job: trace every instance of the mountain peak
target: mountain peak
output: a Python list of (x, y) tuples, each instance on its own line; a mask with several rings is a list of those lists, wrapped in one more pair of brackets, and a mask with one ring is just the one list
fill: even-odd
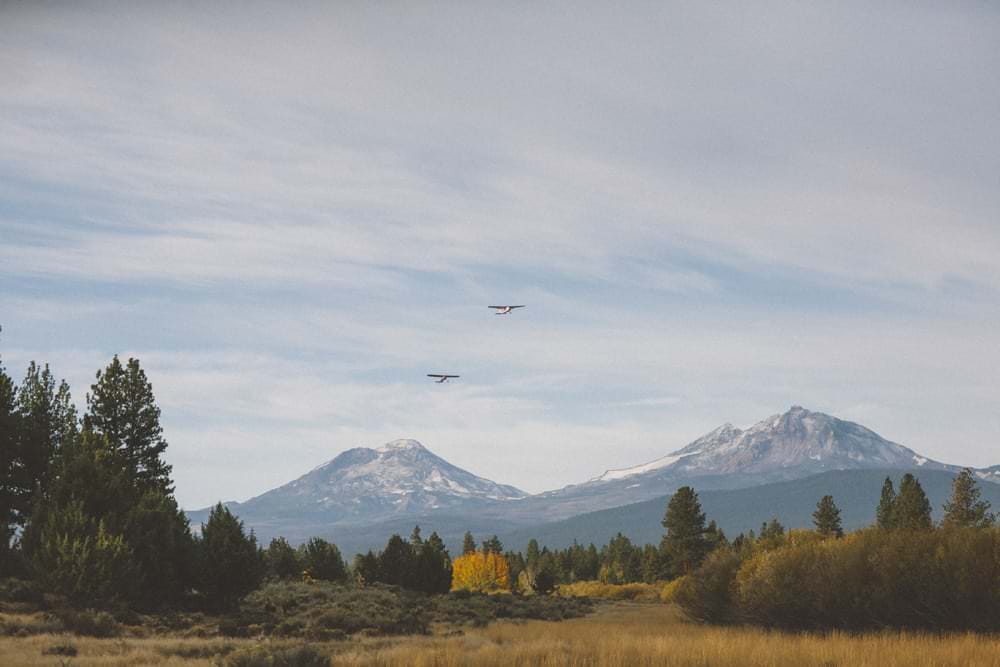
[(399, 439), (388, 442), (375, 450), (380, 453), (385, 453), (395, 451), (428, 451), (419, 441), (412, 439)]

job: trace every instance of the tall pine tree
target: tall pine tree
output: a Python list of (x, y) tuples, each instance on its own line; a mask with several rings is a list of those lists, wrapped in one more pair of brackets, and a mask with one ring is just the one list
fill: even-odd
[(57, 390), (55, 380), (47, 364), (40, 368), (33, 360), (17, 393), (17, 409), (21, 418), (20, 455), (28, 508), (34, 505), (49, 482), (50, 474), (57, 456), (63, 447), (69, 446), (78, 435), (77, 413), (66, 382), (62, 381)]
[(876, 511), (876, 524), (879, 529), (891, 529), (895, 527), (894, 508), (895, 510), (896, 495), (891, 478), (887, 476), (884, 481), (881, 492), (879, 504)]
[(170, 466), (161, 458), (167, 446), (160, 423), (160, 409), (156, 406), (151, 384), (136, 359), (130, 358), (124, 367), (116, 355), (105, 371), (99, 371), (87, 397), (88, 410), (84, 418), (84, 427), (105, 436), (112, 445), (120, 450), (134, 472), (138, 484), (171, 493)]
[(906, 530), (924, 530), (932, 528), (931, 505), (918, 480), (912, 474), (906, 473), (900, 481), (899, 493), (895, 501), (893, 511), (893, 523), (896, 528)]
[(463, 555), (467, 555), (476, 551), (476, 545), (475, 540), (471, 532), (466, 532), (463, 539)]
[(202, 524), (201, 537), (197, 542), (199, 566), (199, 589), (206, 597), (209, 603), (218, 608), (229, 608), (258, 585), (263, 578), (264, 564), (253, 532), (246, 533), (242, 522), (219, 502), (211, 511), (207, 524)]
[(841, 521), (840, 511), (837, 507), (831, 495), (825, 495), (817, 504), (817, 508), (813, 515), (813, 521), (817, 532), (825, 537), (834, 537), (838, 538), (843, 537), (843, 531)]
[(944, 516), (942, 525), (946, 527), (963, 527), (984, 528), (993, 524), (994, 517), (990, 512), (990, 502), (981, 499), (981, 493), (972, 470), (966, 467), (953, 481), (950, 499), (944, 506)]
[(10, 548), (16, 526), (21, 522), (21, 512), (24, 489), (21, 483), (22, 479), (19, 446), (20, 420), (15, 408), (16, 398), (16, 387), (0, 361), (0, 523), (0, 576), (8, 576), (12, 571), (14, 566), (12, 550)]
[(705, 515), (702, 511), (697, 495), (691, 487), (685, 486), (677, 490), (669, 501), (662, 524), (667, 530), (661, 544), (661, 549), (672, 564), (677, 574), (687, 574), (699, 566), (711, 549), (711, 545), (706, 537)]

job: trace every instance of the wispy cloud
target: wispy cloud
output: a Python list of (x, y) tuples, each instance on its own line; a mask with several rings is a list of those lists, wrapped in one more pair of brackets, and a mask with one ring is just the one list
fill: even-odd
[[(49, 359), (82, 396), (97, 366), (115, 352), (135, 352), (149, 368), (168, 423), (179, 493), (186, 504), (246, 496), (354, 445), (409, 435), (476, 471), (535, 490), (657, 457), (726, 420), (744, 424), (796, 402), (853, 416), (938, 459), (986, 464), (997, 433), (994, 335), (1000, 274), (998, 86), (1000, 13), (987, 6), (778, 5), (759, 13), (737, 3), (699, 7), (648, 6), (625, 14), (600, 5), (406, 8), (313, 4), (289, 8), (262, 2), (240, 8), (104, 4), (57, 7), (15, 3), (0, 13), (0, 273), (4, 361), (15, 374), (28, 358)], [(443, 389), (421, 385), (424, 372), (461, 371), (463, 382)], [(530, 303), (518, 316), (494, 318), (482, 306), (500, 300)]]

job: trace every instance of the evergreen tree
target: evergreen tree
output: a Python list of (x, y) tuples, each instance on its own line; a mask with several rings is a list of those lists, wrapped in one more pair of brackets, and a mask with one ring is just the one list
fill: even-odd
[(705, 536), (705, 515), (702, 511), (697, 495), (691, 487), (685, 486), (677, 490), (670, 500), (662, 523), (667, 531), (660, 548), (667, 556), (679, 574), (686, 574), (698, 567), (709, 551), (711, 546)]
[(532, 587), (535, 593), (542, 594), (547, 594), (552, 592), (558, 582), (558, 572), (552, 554), (547, 553), (543, 556), (540, 555), (536, 571), (532, 580)]
[(410, 587), (430, 594), (445, 593), (450, 590), (452, 579), (452, 566), (450, 557), (443, 542), (436, 532), (432, 532), (427, 541), (421, 543), (416, 559), (416, 568), (417, 572), (416, 581)]
[(355, 578), (362, 584), (370, 584), (379, 581), (379, 559), (370, 549), (365, 555), (360, 554), (356, 555), (353, 568)]
[(40, 498), (22, 537), (22, 546), (37, 579), (48, 590), (81, 602), (92, 597), (91, 605), (103, 605), (118, 600), (133, 599), (144, 583), (145, 576), (134, 567), (132, 551), (123, 535), (126, 512), (134, 504), (128, 471), (120, 459), (103, 438), (85, 432), (80, 440), (62, 449), (55, 465), (52, 483), (44, 496)]
[(463, 555), (473, 553), (477, 550), (475, 540), (471, 532), (466, 532), (463, 541), (463, 550), (462, 548)]
[(892, 481), (890, 477), (886, 477), (882, 487), (880, 499), (876, 514), (876, 524), (879, 529), (893, 529), (896, 525), (894, 508), (895, 510), (896, 494), (894, 490)]
[(932, 528), (931, 505), (918, 480), (912, 474), (906, 473), (901, 480), (898, 495), (895, 502), (893, 511), (895, 527), (906, 530), (923, 530)]
[(835, 504), (832, 496), (826, 494), (817, 504), (817, 508), (812, 515), (816, 531), (825, 537), (843, 537), (843, 531), (841, 522), (840, 511)]
[(132, 552), (132, 565), (144, 584), (136, 592), (135, 603), (144, 608), (151, 608), (177, 602), (190, 587), (195, 577), (195, 541), (191, 534), (188, 520), (172, 495), (153, 489), (145, 492), (134, 505), (125, 512), (121, 532)]
[(161, 457), (167, 446), (160, 423), (160, 409), (156, 406), (151, 385), (136, 359), (130, 358), (124, 367), (116, 355), (105, 371), (99, 371), (87, 397), (88, 411), (84, 418), (84, 427), (105, 436), (112, 445), (121, 451), (132, 470), (138, 485), (171, 493), (170, 467)]
[(207, 524), (202, 524), (201, 537), (197, 541), (199, 561), (199, 588), (210, 604), (218, 608), (229, 608), (259, 585), (263, 574), (262, 559), (258, 551), (256, 539), (252, 531), (247, 535), (243, 523), (219, 502), (211, 511)]
[(335, 545), (320, 538), (311, 538), (301, 549), (301, 561), (311, 577), (318, 580), (335, 581), (344, 581), (347, 577), (347, 570), (339, 550)]
[(23, 488), (20, 482), (20, 459), (19, 444), (20, 420), (15, 408), (16, 402), (16, 387), (0, 361), (0, 577), (9, 575), (13, 569), (13, 555), (10, 547), (15, 528), (21, 521), (22, 498), (24, 497)]
[(648, 544), (643, 547), (642, 554), (642, 564), (641, 568), (642, 574), (642, 580), (646, 583), (653, 583), (663, 577), (660, 552), (654, 545)]
[(718, 548), (728, 546), (729, 542), (724, 532), (719, 528), (714, 520), (710, 520), (706, 528), (705, 537), (709, 544), (709, 551), (713, 551)]
[(410, 537), (410, 542), (414, 547), (418, 547), (422, 545), (423, 541), (421, 535), (421, 530), (419, 525), (415, 525)]
[(25, 512), (33, 505), (42, 489), (47, 486), (50, 473), (57, 451), (77, 436), (77, 413), (71, 399), (68, 385), (63, 380), (57, 390), (54, 378), (47, 364), (40, 368), (33, 360), (17, 393), (17, 409), (20, 416), (20, 457), (26, 506)]
[(983, 528), (991, 526), (995, 518), (990, 512), (990, 502), (981, 499), (981, 493), (972, 470), (965, 467), (953, 481), (950, 499), (944, 506), (945, 512), (942, 525), (946, 527), (964, 527)]
[(379, 576), (378, 580), (384, 583), (406, 587), (410, 587), (414, 578), (415, 570), (415, 554), (412, 545), (403, 539), (397, 533), (390, 537), (385, 549), (379, 556)]
[(281, 580), (288, 579), (298, 579), (302, 577), (304, 567), (296, 550), (282, 536), (272, 539), (264, 555), (267, 575), (272, 578)]
[(533, 568), (537, 565), (540, 555), (539, 546), (537, 539), (532, 538), (529, 541), (526, 552), (526, 567)]
[(490, 538), (483, 542), (483, 551), (487, 553), (493, 553), (499, 555), (503, 553), (503, 545), (496, 534)]

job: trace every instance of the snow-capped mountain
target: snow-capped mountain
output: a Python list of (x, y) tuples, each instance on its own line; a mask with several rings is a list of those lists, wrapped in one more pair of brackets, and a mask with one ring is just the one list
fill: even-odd
[(795, 406), (786, 413), (772, 416), (744, 431), (728, 423), (658, 461), (629, 469), (608, 471), (596, 480), (621, 479), (668, 468), (672, 473), (690, 476), (743, 473), (764, 474), (795, 470), (796, 476), (833, 470), (864, 468), (897, 468), (920, 467), (931, 469), (950, 469), (955, 468), (926, 458), (903, 446), (889, 441), (861, 425)]
[(515, 487), (496, 483), (455, 466), (434, 454), (416, 440), (401, 439), (390, 442), (376, 449), (362, 447), (350, 449), (295, 480), (242, 503), (230, 503), (229, 507), (250, 523), (265, 518), (269, 521), (283, 517), (303, 517), (329, 524), (369, 522), (439, 510), (467, 509), (480, 504), (522, 498), (528, 495)]
[[(490, 534), (567, 519), (574, 516), (661, 498), (688, 484), (700, 491), (740, 489), (805, 478), (833, 471), (860, 471), (852, 479), (867, 471), (879, 471), (879, 475), (906, 470), (932, 470), (955, 474), (962, 468), (933, 461), (858, 424), (795, 406), (785, 413), (770, 417), (743, 431), (728, 423), (666, 456), (638, 466), (610, 470), (586, 482), (535, 495), (475, 475), (445, 461), (414, 440), (396, 440), (378, 448), (352, 448), (297, 479), (242, 503), (229, 503), (229, 507), (264, 540), (281, 534), (295, 541), (318, 535), (365, 549), (383, 544), (392, 532), (408, 532), (415, 522), (458, 539), (467, 530)], [(982, 481), (1000, 483), (1000, 465), (974, 471)], [(188, 513), (195, 527), (207, 518), (207, 509)]]
[[(518, 504), (515, 512), (563, 519), (582, 513), (639, 502), (671, 493), (681, 486), (690, 485), (699, 490), (742, 488), (801, 478), (833, 470), (872, 469), (898, 470), (907, 469), (927, 469), (957, 472), (962, 468), (931, 460), (858, 424), (795, 406), (786, 413), (772, 416), (745, 430), (725, 424), (684, 447), (656, 460), (634, 467), (610, 470), (584, 483), (533, 496)], [(998, 468), (979, 470), (981, 480), (1000, 482)]]

